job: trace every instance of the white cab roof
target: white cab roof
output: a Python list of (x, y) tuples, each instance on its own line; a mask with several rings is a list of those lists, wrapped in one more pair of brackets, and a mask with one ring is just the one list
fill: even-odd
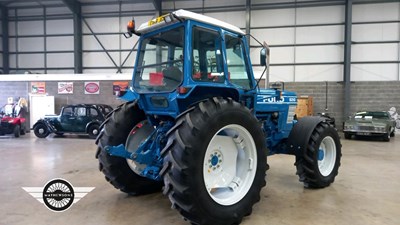
[[(227, 30), (232, 31), (239, 34), (245, 35), (245, 33), (239, 28), (238, 27), (228, 23), (219, 20), (211, 17), (196, 13), (191, 12), (186, 10), (181, 9), (170, 13), (177, 17), (183, 19), (188, 19), (220, 27)], [(138, 30), (139, 32), (144, 33), (149, 32), (147, 31), (154, 30), (149, 27), (148, 22), (146, 22), (141, 25)]]
[(189, 19), (201, 22), (208, 24), (217, 26), (228, 30), (233, 31), (240, 34), (245, 34), (241, 29), (236, 26), (233, 25), (219, 20), (211, 17), (200, 14), (195, 13), (181, 9), (174, 12), (172, 13), (174, 14), (180, 18)]

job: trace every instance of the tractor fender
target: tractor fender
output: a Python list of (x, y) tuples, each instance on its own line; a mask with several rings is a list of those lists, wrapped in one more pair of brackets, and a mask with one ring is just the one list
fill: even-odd
[(309, 117), (304, 117), (298, 120), (298, 121), (293, 127), (289, 135), (288, 140), (288, 147), (289, 153), (297, 156), (297, 155), (302, 153), (307, 146), (312, 133), (318, 124), (326, 120), (325, 118), (318, 116), (307, 116)]
[(56, 128), (51, 124), (50, 123), (48, 120), (43, 119), (39, 119), (33, 126), (33, 129), (35, 129), (35, 128), (38, 124), (42, 124), (46, 126), (48, 128), (49, 132), (53, 133), (56, 132)]

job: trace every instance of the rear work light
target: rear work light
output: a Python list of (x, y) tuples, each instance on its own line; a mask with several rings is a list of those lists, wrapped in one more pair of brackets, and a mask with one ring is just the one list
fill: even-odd
[(187, 87), (185, 87), (181, 86), (177, 88), (178, 93), (180, 94), (184, 94), (188, 93), (191, 88)]

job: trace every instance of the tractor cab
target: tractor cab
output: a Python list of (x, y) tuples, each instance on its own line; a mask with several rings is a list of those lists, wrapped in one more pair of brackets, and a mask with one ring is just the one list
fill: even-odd
[(169, 14), (159, 17), (141, 25), (138, 29), (135, 29), (134, 21), (130, 22), (128, 28), (128, 37), (133, 34), (140, 35), (138, 51), (133, 77), (133, 85), (134, 93), (130, 93), (133, 98), (138, 99), (142, 109), (154, 115), (167, 115), (174, 118), (193, 104), (207, 98), (216, 96), (232, 98), (237, 101), (245, 101), (244, 93), (254, 90), (256, 83), (253, 77), (245, 33), (237, 27), (215, 19), (183, 10), (179, 10)]

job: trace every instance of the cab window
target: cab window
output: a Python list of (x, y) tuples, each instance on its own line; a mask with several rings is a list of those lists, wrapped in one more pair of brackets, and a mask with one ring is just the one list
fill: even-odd
[(246, 70), (245, 51), (244, 44), (240, 38), (234, 37), (230, 35), (225, 35), (226, 53), (228, 73), (228, 78), (230, 82), (241, 87), (245, 89), (251, 89), (251, 80), (249, 79), (249, 75), (247, 69)]
[(224, 72), (224, 68), (222, 55), (221, 42), (221, 38), (220, 34), (216, 31), (198, 27), (193, 27), (192, 45), (193, 49), (192, 54), (192, 78), (197, 81), (216, 82), (225, 82)]

